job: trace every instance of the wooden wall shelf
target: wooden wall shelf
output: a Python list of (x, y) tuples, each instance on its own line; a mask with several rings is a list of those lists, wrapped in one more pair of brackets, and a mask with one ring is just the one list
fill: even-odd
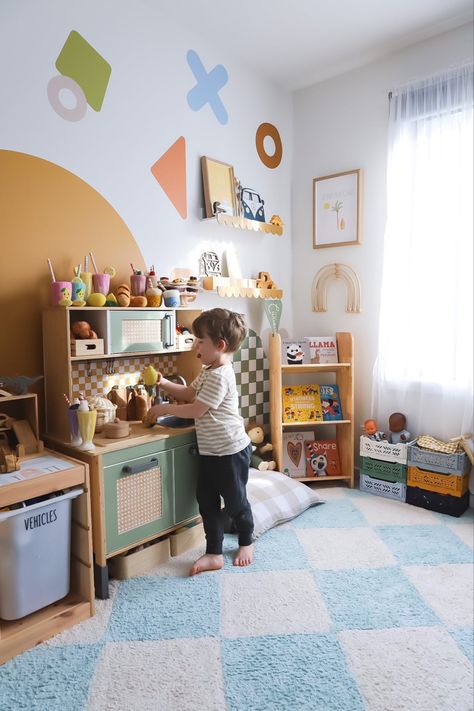
[(233, 227), (239, 229), (244, 229), (252, 231), (260, 231), (268, 234), (283, 235), (283, 226), (275, 225), (270, 223), (266, 223), (255, 220), (251, 220), (240, 216), (233, 216), (222, 213), (217, 213), (215, 217), (218, 223), (229, 227)]
[(257, 288), (257, 279), (247, 279), (216, 276), (203, 277), (203, 286), (204, 290), (217, 291), (219, 296), (228, 297), (267, 298), (276, 299), (281, 299), (283, 296), (283, 289), (271, 289)]

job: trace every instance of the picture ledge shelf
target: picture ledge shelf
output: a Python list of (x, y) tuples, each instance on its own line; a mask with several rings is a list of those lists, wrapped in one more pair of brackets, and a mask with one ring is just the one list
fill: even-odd
[(283, 226), (270, 223), (266, 223), (255, 220), (251, 220), (240, 216), (234, 216), (223, 213), (216, 213), (215, 217), (207, 218), (212, 220), (216, 219), (218, 223), (229, 227), (233, 227), (239, 229), (244, 229), (252, 231), (260, 231), (268, 234), (283, 235)]
[(279, 299), (283, 298), (283, 290), (272, 288), (266, 289), (256, 287), (257, 279), (248, 279), (217, 276), (208, 276), (203, 278), (203, 289), (211, 291), (217, 291), (219, 296), (228, 297), (266, 298)]

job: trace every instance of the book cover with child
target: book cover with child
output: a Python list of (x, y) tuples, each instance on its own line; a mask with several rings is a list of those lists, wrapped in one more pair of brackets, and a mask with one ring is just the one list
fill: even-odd
[(334, 476), (341, 475), (341, 469), (337, 443), (336, 439), (305, 441), (306, 477), (313, 477)]
[(342, 420), (343, 418), (338, 386), (335, 383), (330, 385), (320, 385), (320, 392), (323, 420), (324, 421), (329, 421)]

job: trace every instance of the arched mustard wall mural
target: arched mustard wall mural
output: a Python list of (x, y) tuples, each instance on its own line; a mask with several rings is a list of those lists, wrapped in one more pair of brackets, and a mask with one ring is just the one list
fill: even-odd
[[(48, 84), (47, 90), (48, 98), (53, 109), (64, 119), (70, 121), (80, 121), (85, 115), (88, 103), (97, 112), (101, 110), (111, 73), (111, 66), (79, 33), (73, 30), (68, 37), (56, 60), (55, 65), (60, 74), (51, 78)], [(75, 97), (76, 105), (70, 108), (61, 103), (61, 91), (65, 89), (69, 90)]]
[(312, 310), (316, 312), (323, 312), (327, 311), (327, 285), (329, 280), (336, 279), (340, 279), (345, 283), (347, 296), (346, 301), (346, 311), (349, 313), (360, 313), (361, 307), (360, 281), (355, 271), (347, 265), (337, 263), (333, 263), (321, 268), (314, 277), (311, 294), (312, 306)]
[(0, 311), (2, 315), (2, 328), (0, 340), (0, 354), (1, 372), (5, 375), (37, 375), (43, 372), (42, 356), (41, 313), (43, 307), (49, 304), (50, 279), (46, 259), (51, 256), (57, 279), (72, 278), (74, 264), (80, 262), (84, 254), (93, 251), (97, 264), (113, 264), (118, 272), (112, 283), (112, 290), (116, 291), (118, 284), (129, 281), (130, 263), (145, 268), (143, 256), (132, 234), (115, 209), (92, 187), (72, 173), (53, 163), (31, 155), (0, 149), (0, 231), (2, 242), (2, 253), (0, 261)]

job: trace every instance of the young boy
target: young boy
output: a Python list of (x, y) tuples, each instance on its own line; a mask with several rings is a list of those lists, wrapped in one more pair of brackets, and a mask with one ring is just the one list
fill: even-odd
[(155, 421), (157, 417), (168, 414), (188, 418), (194, 418), (200, 459), (197, 489), (197, 497), (206, 535), (206, 553), (194, 563), (189, 575), (222, 568), (224, 564), (222, 549), (224, 532), (220, 496), (224, 499), (226, 510), (233, 520), (238, 533), (239, 549), (234, 560), (235, 566), (247, 566), (253, 561), (253, 517), (246, 493), (251, 453), (251, 445), (238, 409), (238, 397), (234, 372), (232, 366), (232, 354), (238, 349), (246, 334), (243, 317), (226, 309), (216, 308), (204, 312), (193, 322), (192, 329), (196, 338), (195, 349), (204, 366), (197, 378), (188, 386), (173, 383), (162, 377), (158, 381), (161, 389), (175, 399), (187, 402), (189, 404), (162, 404), (153, 406), (147, 413), (148, 422)]

